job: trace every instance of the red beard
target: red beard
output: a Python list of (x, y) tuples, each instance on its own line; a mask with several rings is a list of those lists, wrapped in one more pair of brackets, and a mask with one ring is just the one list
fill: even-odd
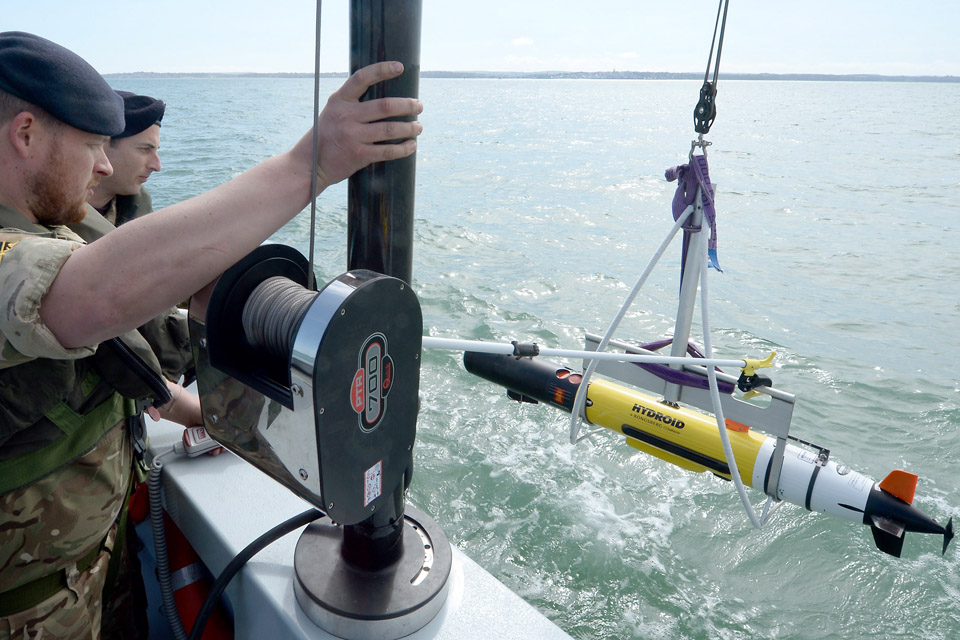
[(50, 155), (51, 160), (43, 170), (27, 179), (32, 197), (29, 203), (31, 212), (39, 224), (47, 226), (63, 225), (79, 222), (85, 217), (88, 207), (86, 200), (87, 190), (99, 183), (99, 179), (93, 179), (79, 196), (67, 193), (64, 187), (68, 182), (68, 168), (62, 158), (59, 143), (52, 151)]

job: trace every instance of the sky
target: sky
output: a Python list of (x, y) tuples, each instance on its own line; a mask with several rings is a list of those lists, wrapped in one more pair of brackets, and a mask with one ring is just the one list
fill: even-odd
[[(641, 71), (705, 72), (717, 10), (717, 0), (658, 1), (644, 0), (478, 0), (422, 0), (421, 68), (425, 71)], [(151, 72), (312, 72), (314, 63), (316, 1), (310, 0), (273, 0), (269, 2), (241, 0), (100, 0), (92, 4), (66, 0), (0, 1), (0, 29), (28, 31), (58, 42), (81, 55), (102, 73)], [(960, 76), (960, 0), (933, 0), (917, 3), (900, 0), (730, 0), (720, 73), (802, 73)], [(349, 66), (349, 0), (327, 0), (322, 6), (321, 71), (346, 71)]]

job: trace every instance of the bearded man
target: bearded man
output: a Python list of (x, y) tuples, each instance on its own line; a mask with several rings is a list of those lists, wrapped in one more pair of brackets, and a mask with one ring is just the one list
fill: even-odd
[[(88, 63), (60, 45), (26, 32), (0, 32), (0, 638), (99, 638), (103, 595), (131, 478), (135, 446), (125, 418), (153, 402), (165, 418), (187, 426), (201, 422), (199, 404), (162, 375), (153, 347), (137, 328), (208, 285), (301, 211), (317, 193), (369, 164), (408, 156), (415, 151), (422, 105), (415, 99), (389, 98), (359, 102), (369, 87), (402, 74), (400, 63), (383, 62), (360, 69), (330, 98), (316, 123), (317, 164), (313, 174), (313, 131), (308, 132), (291, 150), (267, 160), (210, 192), (132, 221), (89, 242), (64, 225), (106, 222), (85, 203), (99, 182), (114, 173), (103, 146), (125, 129), (123, 101)], [(114, 338), (146, 364), (144, 375), (133, 375)]]

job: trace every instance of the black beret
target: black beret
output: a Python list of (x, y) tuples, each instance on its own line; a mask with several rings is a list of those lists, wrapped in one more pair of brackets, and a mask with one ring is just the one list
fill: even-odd
[(23, 32), (2, 32), (0, 36), (0, 89), (41, 108), (57, 119), (78, 129), (92, 133), (110, 136), (118, 134), (124, 129), (123, 102), (99, 73), (78, 55), (55, 43), (35, 35)]
[(143, 95), (139, 95), (125, 91), (115, 91), (118, 95), (122, 97), (124, 104), (125, 130), (121, 133), (112, 137), (117, 138), (124, 138), (138, 134), (155, 124), (159, 126), (165, 111), (165, 103), (161, 100)]

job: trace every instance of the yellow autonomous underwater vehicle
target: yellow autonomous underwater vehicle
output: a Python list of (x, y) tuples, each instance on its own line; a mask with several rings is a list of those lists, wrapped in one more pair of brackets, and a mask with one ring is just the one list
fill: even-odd
[[(912, 504), (918, 476), (901, 470), (894, 470), (879, 483), (829, 458), (829, 451), (809, 447), (809, 443), (785, 444), (778, 464), (777, 439), (758, 432), (737, 421), (726, 420), (729, 440), (743, 484), (763, 491), (774, 498), (843, 519), (870, 526), (878, 549), (900, 557), (906, 531), (943, 535), (943, 553), (953, 536), (952, 519), (943, 527)], [(586, 388), (586, 421), (624, 435), (629, 445), (687, 470), (698, 472), (709, 471), (729, 481), (731, 474), (714, 417), (692, 409), (674, 405), (647, 393), (604, 379), (595, 379)], [(537, 359), (503, 354), (468, 352), (463, 359), (468, 371), (507, 388), (514, 400), (537, 401), (571, 412), (582, 379), (581, 373)]]
[[(514, 400), (543, 402), (572, 413), (570, 442), (578, 442), (581, 420), (624, 435), (629, 445), (687, 470), (712, 473), (734, 482), (751, 522), (759, 529), (781, 501), (870, 526), (878, 549), (900, 557), (906, 531), (943, 535), (943, 554), (953, 536), (952, 517), (944, 527), (912, 505), (918, 476), (895, 469), (879, 483), (831, 459), (828, 450), (789, 435), (795, 396), (774, 388), (771, 379), (757, 374), (757, 369), (770, 366), (775, 353), (762, 360), (720, 360), (712, 357), (708, 312), (707, 266), (718, 270), (714, 187), (710, 182), (704, 137), (716, 112), (712, 100), (716, 88), (706, 81), (694, 117), (699, 138), (691, 144), (689, 163), (667, 169), (666, 180), (678, 182), (672, 208), (675, 223), (604, 336), (586, 336), (586, 352), (543, 349), (534, 344), (453, 343), (439, 338), (424, 338), (424, 347), (464, 348), (466, 370), (505, 387)], [(669, 243), (682, 228), (683, 238), (679, 301), (673, 337), (640, 347), (612, 341), (613, 332)], [(689, 341), (698, 288), (705, 354)], [(540, 355), (584, 358), (584, 373), (531, 358)], [(763, 491), (769, 497), (761, 517), (753, 510), (743, 486)], [(718, 371), (717, 366), (733, 366), (742, 370), (738, 379)], [(770, 399), (764, 407), (747, 401), (761, 393)], [(615, 380), (590, 379), (595, 371)], [(654, 353), (670, 345), (669, 357)], [(619, 347), (620, 353), (604, 352), (608, 346)], [(733, 396), (735, 388), (743, 392), (742, 400)]]

